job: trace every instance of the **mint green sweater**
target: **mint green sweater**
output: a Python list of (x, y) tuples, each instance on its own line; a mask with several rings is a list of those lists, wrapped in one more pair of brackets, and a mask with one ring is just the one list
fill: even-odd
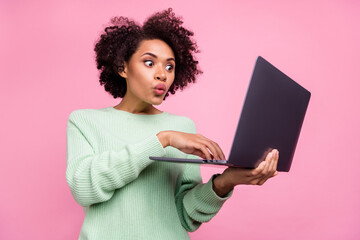
[(202, 223), (210, 220), (219, 210), (228, 197), (222, 198), (218, 197), (212, 188), (212, 179), (203, 185), (198, 164), (189, 164), (158, 162), (150, 160), (148, 156), (192, 157), (172, 147), (163, 148), (156, 135), (159, 131), (170, 130), (192, 133), (196, 131), (193, 121), (183, 116), (178, 116), (165, 112), (154, 115), (144, 115), (134, 114), (108, 107), (103, 109), (93, 110), (77, 110), (71, 113), (68, 120), (67, 133), (67, 164), (66, 179), (76, 202), (84, 208), (85, 217), (80, 234), (79, 239), (97, 239), (101, 240), (126, 239), (134, 240), (141, 239), (164, 239), (168, 240), (189, 239), (187, 231), (195, 231)]

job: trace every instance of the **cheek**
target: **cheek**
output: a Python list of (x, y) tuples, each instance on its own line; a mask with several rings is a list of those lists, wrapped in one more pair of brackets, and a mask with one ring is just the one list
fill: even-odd
[(147, 92), (148, 89), (151, 84), (148, 80), (149, 77), (143, 74), (141, 73), (143, 72), (137, 72), (131, 74), (128, 79), (128, 85), (132, 92), (133, 92), (138, 95), (139, 94), (141, 94)]
[(137, 80), (139, 79), (134, 78), (129, 81), (129, 85), (130, 89), (134, 92), (142, 92), (144, 89), (144, 84), (140, 81)]
[(170, 87), (174, 82), (175, 78), (175, 74), (171, 74), (173, 75), (170, 75), (168, 83)]

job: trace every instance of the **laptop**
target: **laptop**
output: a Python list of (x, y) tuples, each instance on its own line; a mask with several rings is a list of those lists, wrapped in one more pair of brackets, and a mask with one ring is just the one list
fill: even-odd
[(245, 99), (233, 141), (228, 160), (196, 159), (172, 158), (149, 156), (151, 160), (190, 163), (213, 164), (247, 168), (256, 168), (269, 152), (275, 149), (279, 150), (279, 158), (277, 167), (277, 171), (289, 172), (291, 166), (299, 136), (310, 98), (311, 93), (282, 72), (259, 55), (256, 62)]

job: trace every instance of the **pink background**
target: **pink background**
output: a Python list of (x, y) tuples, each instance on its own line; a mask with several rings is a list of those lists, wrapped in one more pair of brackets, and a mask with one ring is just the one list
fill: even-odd
[[(196, 84), (168, 99), (160, 108), (165, 111), (188, 116), (197, 123), (198, 132), (220, 143), (226, 155), (229, 154), (233, 135), (256, 57), (260, 54), (312, 92), (312, 97), (297, 148), (291, 172), (281, 174), (261, 187), (255, 186), (238, 186), (233, 196), (214, 219), (190, 235), (194, 239), (360, 239), (360, 205), (360, 158), (359, 154), (360, 116), (360, 30), (360, 1), (240, 1), (220, 0), (208, 2), (192, 1), (96, 1), (20, 1), (0, 0), (0, 78), (1, 128), (0, 139), (1, 147), (0, 176), (0, 239), (77, 239), (84, 215), (82, 209), (75, 202), (65, 181), (66, 123), (69, 112), (81, 108), (98, 108), (116, 105), (119, 100), (115, 100), (99, 86), (93, 51), (94, 43), (110, 17), (118, 15), (130, 16), (140, 22), (154, 12), (172, 6), (177, 14), (184, 17), (185, 25), (194, 31), (201, 51), (199, 58), (201, 67), (204, 72)], [(223, 170), (216, 167), (202, 167), (203, 178), (206, 182), (212, 174)]]

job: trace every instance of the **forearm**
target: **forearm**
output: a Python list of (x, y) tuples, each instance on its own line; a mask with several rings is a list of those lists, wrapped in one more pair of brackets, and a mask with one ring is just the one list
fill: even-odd
[(95, 155), (90, 148), (86, 148), (81, 143), (73, 142), (74, 138), (69, 128), (68, 155), (68, 164), (66, 174), (66, 178), (75, 200), (82, 206), (88, 206), (92, 204), (109, 200), (112, 196), (115, 190), (122, 187), (127, 184), (136, 179), (143, 169), (153, 162), (147, 157), (153, 155), (163, 156), (165, 152), (155, 135), (151, 136), (136, 144), (127, 145), (122, 149), (118, 151), (106, 151)]
[(203, 184), (201, 182), (201, 178), (200, 174), (199, 165), (195, 164), (185, 164), (185, 172), (182, 178), (180, 186), (178, 185), (175, 198), (177, 207), (182, 224), (187, 231), (195, 231), (199, 227), (201, 223), (210, 221), (217, 213), (220, 209), (226, 200), (231, 196), (231, 192), (227, 195), (222, 198), (217, 195), (213, 190), (213, 176), (207, 183)]
[(215, 178), (213, 182), (214, 184), (213, 189), (216, 193), (220, 197), (225, 195), (233, 189), (237, 185), (243, 184), (248, 185), (261, 185), (265, 183), (268, 179), (274, 177), (279, 173), (276, 170), (279, 154), (277, 150), (274, 150), (268, 154), (265, 160), (260, 163), (257, 168), (251, 169), (231, 167), (227, 168), (223, 173)]
[(222, 176), (223, 175), (217, 175), (213, 180), (213, 189), (216, 194), (220, 197), (223, 197), (230, 193), (233, 189), (234, 187), (235, 186), (230, 183), (225, 181), (224, 180)]
[(90, 155), (86, 157), (74, 160), (68, 166), (66, 173), (67, 181), (75, 200), (82, 206), (88, 206), (97, 203), (109, 200), (112, 196), (115, 190), (121, 188), (130, 182), (136, 179), (142, 170), (152, 162), (148, 161), (139, 161), (133, 157), (124, 155), (125, 150), (122, 152), (104, 152), (101, 154), (92, 156)]
[[(233, 190), (234, 186), (223, 178), (222, 175), (218, 175), (220, 176), (215, 177), (213, 181), (213, 189), (216, 194), (220, 197), (223, 197)], [(157, 136), (158, 138), (163, 147), (171, 146), (171, 143), (170, 138), (173, 131), (162, 131), (157, 134)]]

